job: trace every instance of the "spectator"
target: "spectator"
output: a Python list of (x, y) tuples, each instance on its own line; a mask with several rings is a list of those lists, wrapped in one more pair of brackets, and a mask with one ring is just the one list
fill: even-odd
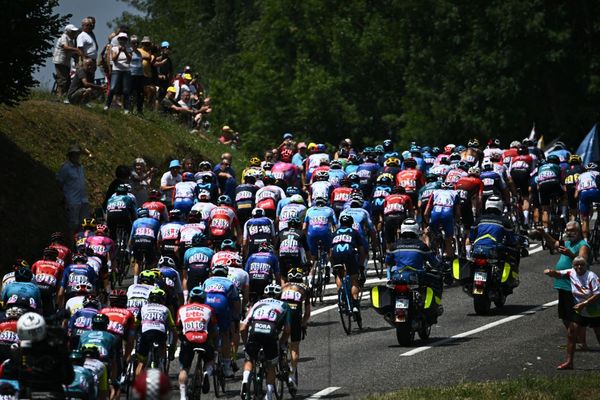
[(575, 349), (577, 332), (588, 325), (593, 328), (597, 339), (600, 343), (600, 305), (597, 300), (600, 300), (600, 282), (598, 277), (595, 273), (588, 270), (588, 262), (586, 257), (576, 256), (572, 262), (572, 268), (560, 270), (546, 269), (544, 274), (566, 281), (570, 286), (574, 301), (569, 313), (570, 321), (568, 328), (567, 357), (566, 361), (557, 367), (559, 369), (573, 369), (573, 361)]
[(65, 27), (64, 32), (57, 41), (54, 49), (53, 58), (53, 62), (55, 66), (55, 72), (57, 84), (57, 93), (59, 97), (66, 96), (71, 82), (70, 74), (71, 66), (71, 62), (75, 56), (82, 54), (77, 47), (76, 41), (79, 30), (75, 25), (70, 24)]
[(104, 88), (103, 86), (94, 84), (94, 75), (96, 68), (96, 62), (89, 58), (84, 60), (83, 65), (77, 68), (74, 77), (71, 82), (67, 95), (68, 101), (72, 104), (86, 104), (91, 100), (99, 95)]
[(219, 141), (222, 144), (231, 146), (235, 144), (236, 138), (236, 132), (228, 126), (226, 125), (222, 127), (221, 132), (222, 132)]
[(117, 35), (118, 45), (111, 48), (111, 62), (112, 71), (111, 76), (110, 89), (104, 109), (106, 112), (110, 107), (115, 94), (123, 94), (123, 99), (124, 113), (129, 114), (129, 108), (131, 80), (130, 65), (132, 54), (127, 48), (128, 36), (126, 33), (122, 32)]
[(130, 65), (131, 79), (131, 93), (136, 106), (137, 112), (139, 115), (143, 115), (144, 92), (144, 88), (146, 84), (146, 78), (144, 74), (143, 63), (143, 56), (142, 51), (138, 46), (138, 36), (132, 35), (130, 40), (131, 46), (131, 61)]
[(193, 161), (191, 158), (187, 157), (182, 160), (183, 168), (182, 174), (184, 172), (190, 172), (195, 173), (193, 165)]
[(68, 228), (70, 233), (68, 237), (72, 237), (74, 233), (80, 224), (82, 219), (89, 216), (89, 201), (87, 191), (87, 186), (83, 167), (80, 162), (81, 150), (76, 144), (69, 147), (67, 154), (67, 161), (65, 161), (57, 173), (56, 178), (63, 192), (65, 208), (66, 208)]
[(90, 37), (91, 37), (95, 44), (96, 48), (99, 48), (96, 37), (94, 32), (96, 23), (96, 20), (94, 16), (88, 16), (85, 18), (88, 18), (91, 24), (91, 30), (89, 33)]
[(111, 42), (116, 35), (114, 32), (109, 34), (107, 43), (103, 48), (100, 54), (98, 61), (98, 65), (102, 71), (108, 84), (107, 88), (110, 86), (111, 68), (111, 51), (112, 47)]
[(196, 128), (198, 128), (202, 118), (201, 112), (193, 107), (192, 102), (191, 95), (189, 91), (183, 90), (182, 94), (181, 99), (177, 104), (186, 112), (181, 112), (180, 114), (182, 121), (187, 126), (192, 126), (192, 133), (198, 132)]
[[(537, 231), (543, 235), (547, 243), (548, 248), (558, 251), (561, 255), (554, 268), (557, 272), (570, 269), (573, 261), (577, 256), (582, 257), (587, 260), (590, 254), (590, 248), (588, 243), (582, 236), (581, 228), (579, 223), (575, 221), (571, 221), (567, 223), (565, 231), (565, 242), (559, 241), (551, 236), (540, 227)], [(573, 307), (575, 303), (570, 284), (567, 280), (561, 279), (554, 279), (554, 287), (558, 292), (558, 316), (562, 321), (566, 329), (568, 330), (572, 319)], [(582, 348), (587, 348), (585, 328), (579, 328), (577, 332), (578, 340)]]
[(173, 192), (176, 184), (182, 181), (181, 170), (181, 166), (179, 160), (172, 160), (169, 165), (169, 171), (165, 172), (161, 179), (161, 185), (160, 189), (162, 193), (161, 201), (169, 208), (172, 206), (173, 196)]
[(284, 149), (289, 149), (293, 150), (295, 147), (295, 143), (293, 139), (293, 134), (288, 132), (287, 132), (283, 134), (283, 139), (282, 143), (278, 146), (278, 151), (280, 152)]
[(193, 110), (186, 107), (183, 107), (175, 100), (176, 90), (172, 85), (167, 90), (166, 96), (161, 100), (160, 105), (160, 111), (162, 114), (179, 115), (184, 115), (188, 116), (193, 114)]
[(77, 38), (77, 46), (81, 53), (83, 58), (87, 58), (91, 59), (96, 63), (98, 56), (98, 46), (93, 32), (94, 24), (93, 19), (87, 17), (82, 20), (82, 27), (80, 32)]
[(150, 39), (148, 36), (144, 36), (141, 42), (141, 46), (138, 50), (142, 57), (143, 72), (145, 77), (144, 90), (144, 96), (149, 104), (153, 105), (156, 94), (155, 85), (153, 82), (152, 67), (153, 69), (154, 56), (152, 53), (152, 44)]
[[(130, 176), (131, 178), (131, 167), (124, 165), (118, 165), (115, 171), (115, 178), (109, 185), (107, 190), (105, 194), (105, 198), (102, 205), (102, 209), (106, 210), (106, 206), (109, 198), (116, 192), (116, 188), (121, 184), (131, 184)], [(141, 205), (142, 203), (137, 202)]]
[[(217, 177), (220, 191), (223, 194), (228, 195), (231, 199), (235, 198), (235, 190), (237, 185), (234, 171), (228, 158), (223, 158), (221, 162), (214, 167), (213, 171)], [(223, 154), (227, 155), (228, 153)]]
[(266, 150), (265, 153), (263, 161), (261, 163), (261, 168), (264, 168), (265, 163), (269, 163), (273, 164), (274, 163), (273, 156), (273, 151), (271, 150)]
[(158, 96), (158, 100), (161, 101), (166, 95), (167, 90), (170, 86), (171, 81), (173, 77), (173, 67), (172, 62), (170, 58), (170, 43), (167, 41), (163, 41), (161, 44), (160, 55), (156, 59), (154, 65), (156, 66), (157, 70), (158, 85), (159, 89)]
[(307, 156), (307, 146), (305, 142), (300, 142), (297, 146), (297, 151), (294, 155), (292, 159), (292, 163), (298, 167), (298, 168), (303, 169), (303, 163)]
[(148, 200), (148, 189), (151, 185), (152, 179), (158, 170), (153, 167), (148, 170), (145, 160), (142, 158), (136, 158), (134, 162), (134, 168), (131, 175), (132, 191), (140, 205), (144, 203)]

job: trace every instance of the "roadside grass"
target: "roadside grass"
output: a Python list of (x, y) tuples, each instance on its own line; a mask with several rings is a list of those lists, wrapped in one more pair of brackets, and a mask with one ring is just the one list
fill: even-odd
[(481, 400), (559, 400), (600, 399), (600, 373), (596, 372), (573, 375), (568, 372), (563, 376), (555, 377), (523, 377), (511, 380), (494, 381), (477, 383), (464, 383), (448, 387), (432, 388), (418, 388), (404, 389), (396, 392), (385, 394), (375, 394), (367, 396), (365, 400), (439, 400), (444, 399)]
[(62, 206), (62, 194), (55, 180), (55, 174), (64, 161), (67, 148), (74, 143), (89, 151), (89, 156), (81, 156), (85, 170), (91, 207), (96, 207), (101, 204), (107, 187), (114, 178), (115, 167), (121, 164), (131, 166), (136, 157), (143, 157), (149, 165), (157, 167), (159, 172), (153, 181), (153, 186), (159, 186), (160, 177), (167, 169), (170, 159), (192, 157), (196, 163), (206, 159), (214, 163), (219, 162), (222, 152), (231, 152), (234, 157), (233, 165), (239, 175), (247, 158), (241, 150), (233, 150), (218, 143), (216, 136), (209, 133), (192, 134), (177, 122), (154, 112), (146, 112), (143, 118), (132, 115), (125, 115), (115, 108), (108, 113), (103, 112), (101, 104), (95, 104), (92, 108), (72, 106), (64, 104), (48, 93), (36, 92), (31, 99), (13, 108), (0, 107), (0, 160), (4, 161), (0, 175), (3, 189), (0, 195), (0, 234), (3, 238), (0, 242), (0, 265), (4, 270), (18, 257), (23, 257), (29, 261), (35, 261), (46, 244), (50, 233), (57, 230), (65, 230), (65, 217)]

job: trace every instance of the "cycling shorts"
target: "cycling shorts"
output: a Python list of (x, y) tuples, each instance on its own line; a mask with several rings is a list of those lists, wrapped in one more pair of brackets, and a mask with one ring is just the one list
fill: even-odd
[(245, 357), (247, 361), (257, 360), (261, 348), (263, 349), (265, 360), (273, 365), (277, 361), (279, 352), (278, 351), (278, 338), (275, 336), (256, 333), (251, 333), (245, 346)]
[(187, 286), (189, 290), (204, 283), (208, 278), (210, 274), (210, 271), (208, 267), (204, 268), (194, 269), (187, 269)]
[(530, 175), (528, 171), (524, 170), (515, 170), (511, 172), (511, 176), (514, 183), (518, 192), (520, 193), (522, 197), (527, 198), (529, 195), (529, 185)]
[(454, 217), (452, 209), (445, 209), (440, 212), (432, 212), (429, 225), (432, 229), (436, 230), (440, 229), (440, 225), (444, 232), (444, 238), (448, 238), (454, 236)]
[(600, 189), (587, 189), (589, 190), (584, 190), (579, 193), (579, 211), (582, 216), (588, 216), (593, 210), (593, 202), (600, 202)]
[(194, 349), (204, 349), (204, 353), (200, 353), (204, 362), (206, 363), (211, 361), (214, 357), (214, 350), (213, 346), (206, 342), (204, 343), (193, 343), (188, 341), (187, 339), (183, 338), (181, 342), (181, 346), (179, 356), (180, 368), (188, 370), (191, 366), (195, 355)]
[(309, 232), (307, 238), (309, 249), (312, 255), (316, 258), (318, 251), (318, 245), (319, 241), (323, 241), (323, 250), (327, 252), (331, 247), (332, 235), (330, 231), (326, 230), (327, 231), (315, 232)]
[(137, 262), (141, 262), (145, 254), (146, 257), (146, 264), (149, 265), (154, 263), (156, 256), (156, 239), (144, 236), (134, 236), (132, 240), (133, 243), (132, 248), (134, 258)]
[(121, 226), (126, 230), (127, 234), (131, 231), (132, 223), (130, 215), (127, 210), (116, 210), (107, 213), (106, 221), (110, 236), (114, 240), (116, 240), (117, 230), (118, 227)]
[(349, 275), (355, 275), (359, 273), (359, 266), (357, 258), (355, 254), (339, 253), (333, 253), (332, 256), (332, 263), (331, 261), (332, 266), (343, 264), (346, 266), (346, 273)]
[(541, 206), (546, 206), (550, 205), (552, 197), (556, 197), (560, 198), (562, 195), (562, 189), (560, 183), (557, 181), (551, 181), (549, 182), (543, 182), (538, 185), (538, 191), (539, 201)]
[(158, 343), (162, 346), (166, 346), (167, 334), (159, 330), (150, 330), (141, 333), (139, 340), (137, 355), (142, 357), (147, 358), (150, 351), (154, 342)]
[(183, 214), (187, 215), (190, 211), (192, 209), (193, 205), (194, 204), (192, 199), (184, 198), (180, 198), (182, 199), (176, 199), (173, 204), (173, 209), (177, 209), (181, 211)]
[(271, 280), (253, 279), (250, 278), (249, 283), (249, 292), (250, 302), (254, 303), (259, 300), (260, 300), (263, 295), (264, 290), (267, 285), (271, 283)]
[(241, 226), (245, 226), (243, 225), (251, 218), (251, 214), (254, 207), (250, 207), (252, 208), (240, 208), (236, 210), (236, 214), (239, 222)]
[(297, 309), (291, 310), (291, 331), (290, 338), (291, 342), (300, 342), (302, 339), (302, 306), (299, 304)]
[(227, 300), (224, 300), (227, 302), (218, 304), (219, 303), (213, 303), (209, 304), (214, 310), (217, 318), (218, 324), (219, 329), (221, 333), (226, 333), (230, 331), (233, 319), (233, 311), (229, 305)]
[(539, 208), (540, 206), (539, 192), (538, 191), (537, 185), (533, 184), (530, 184), (530, 200), (531, 208)]
[(398, 231), (399, 231), (401, 226), (403, 222), (406, 218), (406, 214), (391, 214), (393, 215), (388, 215), (384, 217), (385, 241), (388, 243), (393, 243), (399, 235)]
[(575, 198), (575, 193), (576, 189), (574, 185), (570, 185), (566, 187), (566, 192), (568, 208), (572, 210), (576, 210), (578, 206), (578, 199)]
[(462, 224), (465, 228), (469, 228), (473, 225), (474, 221), (474, 218), (472, 205), (471, 201), (467, 200), (463, 200), (461, 203), (461, 212)]

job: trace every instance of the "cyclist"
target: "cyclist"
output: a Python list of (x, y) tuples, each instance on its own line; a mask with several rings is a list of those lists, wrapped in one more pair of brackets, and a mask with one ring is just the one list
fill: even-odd
[(77, 252), (82, 252), (85, 248), (85, 239), (90, 236), (94, 235), (96, 227), (96, 220), (93, 218), (84, 218), (81, 225), (81, 230), (75, 234), (74, 238), (75, 248)]
[[(304, 170), (306, 174), (305, 178), (306, 182), (310, 182), (313, 174), (314, 170), (321, 166), (323, 161), (328, 163), (330, 160), (330, 156), (326, 152), (326, 146), (322, 144), (318, 144), (310, 143), (308, 149), (311, 153), (306, 159), (304, 163)], [(314, 145), (311, 148), (311, 144)]]
[(176, 268), (176, 264), (173, 258), (168, 256), (161, 256), (158, 263), (158, 271), (164, 282), (165, 290), (167, 294), (167, 305), (175, 312), (179, 305), (184, 303), (183, 286), (180, 273)]
[(127, 290), (127, 309), (137, 318), (139, 314), (141, 307), (147, 304), (150, 292), (154, 289), (156, 280), (155, 273), (151, 271), (147, 270), (141, 272), (137, 283), (130, 285)]
[[(441, 181), (445, 181), (449, 172), (455, 169), (451, 167), (449, 157), (444, 155), (439, 159), (439, 163), (433, 166), (428, 170), (428, 174), (432, 174), (437, 178), (441, 179)], [(427, 182), (427, 177), (426, 180)]]
[(521, 145), (522, 144), (518, 141), (512, 141), (509, 146), (509, 148), (504, 151), (501, 158), (503, 165), (507, 168), (509, 167), (513, 157), (516, 157), (518, 154), (518, 149)]
[[(490, 196), (500, 196), (505, 199), (509, 199), (509, 193), (505, 182), (500, 174), (494, 170), (493, 162), (486, 158), (482, 163), (482, 169), (480, 173), (480, 178), (483, 183), (482, 202), (484, 204)], [(514, 156), (517, 157), (518, 154)]]
[[(345, 215), (350, 215), (353, 219), (353, 229), (357, 231), (362, 242), (363, 246), (366, 250), (365, 254), (368, 254), (369, 244), (367, 237), (370, 237), (371, 243), (377, 243), (377, 238), (376, 231), (368, 211), (364, 208), (363, 203), (364, 205), (363, 199), (359, 196), (354, 196), (350, 202), (350, 207), (345, 209), (340, 215), (340, 218)], [(363, 266), (360, 271), (364, 271), (367, 265), (367, 257), (359, 258), (359, 265)]]
[(305, 216), (307, 208), (305, 204), (304, 200), (300, 194), (295, 194), (288, 198), (290, 199), (288, 204), (282, 207), (278, 213), (277, 224), (277, 231), (279, 232), (286, 229), (291, 218), (297, 218), (303, 220)]
[(61, 232), (55, 232), (51, 234), (49, 247), (55, 248), (59, 253), (57, 261), (63, 266), (67, 265), (71, 263), (71, 251), (66, 245), (64, 234)]
[[(22, 267), (30, 269), (31, 267), (28, 262), (23, 259), (19, 258), (17, 258), (14, 263), (12, 267), (12, 270), (4, 275), (2, 279), (2, 289), (7, 285), (15, 281), (15, 277), (14, 276), (16, 271)], [(58, 264), (62, 265), (62, 261)]]
[(106, 225), (102, 224), (98, 224), (96, 230), (95, 235), (87, 238), (86, 241), (86, 253), (89, 259), (92, 257), (97, 257), (100, 261), (100, 268), (96, 271), (101, 278), (105, 283), (105, 287), (108, 285), (108, 271), (111, 267), (115, 257), (116, 251), (116, 247), (114, 242), (108, 235), (108, 229)]
[(401, 171), (401, 167), (400, 166), (401, 162), (399, 158), (396, 156), (392, 156), (388, 158), (387, 158), (384, 163), (384, 167), (380, 169), (379, 174), (380, 175), (386, 173), (390, 174), (395, 178), (396, 175)]
[[(175, 325), (170, 310), (165, 306), (166, 298), (166, 294), (164, 290), (157, 288), (153, 288), (148, 297), (148, 303), (142, 306), (136, 320), (137, 323), (141, 325), (141, 334), (139, 341), (137, 352), (138, 364), (136, 370), (137, 376), (141, 373), (146, 363), (150, 351), (154, 343), (159, 344), (160, 357), (164, 360), (168, 333), (174, 333)], [(174, 345), (177, 340), (177, 336), (173, 334), (173, 342), (169, 345)], [(153, 361), (158, 362), (158, 360)]]
[(182, 182), (177, 183), (173, 192), (173, 208), (181, 210), (182, 214), (186, 215), (191, 210), (198, 191), (198, 187), (195, 181), (193, 173), (189, 172), (184, 172), (182, 175)]
[(248, 167), (245, 168), (242, 173), (242, 179), (247, 176), (250, 175), (254, 175), (254, 172), (257, 172), (262, 173), (261, 163), (261, 159), (256, 156), (252, 156), (254, 157), (251, 157), (248, 163)]
[(88, 295), (96, 293), (94, 288), (89, 282), (84, 284), (79, 284), (74, 287), (72, 291), (71, 296), (66, 302), (64, 306), (65, 313), (65, 317), (69, 318), (77, 311), (83, 307), (83, 302)]
[(417, 161), (413, 158), (407, 158), (404, 162), (404, 170), (399, 172), (396, 176), (396, 186), (401, 186), (405, 188), (406, 194), (410, 196), (413, 204), (417, 204), (418, 194), (419, 190), (425, 183), (423, 172), (417, 169)]
[(255, 197), (256, 207), (262, 208), (269, 219), (275, 220), (277, 205), (280, 200), (287, 197), (284, 190), (280, 187), (275, 185), (275, 178), (270, 174), (266, 174), (263, 179), (264, 186), (257, 191)]
[(19, 345), (19, 338), (17, 334), (17, 321), (21, 316), (30, 311), (28, 299), (22, 299), (22, 300), (6, 308), (0, 321), (0, 360), (6, 360), (10, 358), (14, 347)]
[(132, 223), (136, 218), (136, 206), (135, 202), (128, 194), (128, 187), (124, 184), (117, 185), (116, 192), (108, 200), (106, 208), (106, 220), (112, 240), (116, 240), (117, 228), (121, 227), (128, 231), (130, 230)]
[[(329, 251), (331, 244), (332, 233), (337, 224), (337, 220), (334, 210), (327, 205), (327, 199), (319, 197), (315, 199), (315, 205), (309, 208), (306, 213), (303, 226), (303, 230), (307, 233), (307, 238), (310, 254), (313, 258), (312, 262), (312, 266), (310, 274), (310, 281), (314, 276), (314, 269), (316, 265), (316, 258), (319, 254), (319, 242), (321, 242), (323, 247), (322, 250), (325, 255)], [(330, 279), (327, 274), (325, 279)]]
[(108, 368), (101, 360), (101, 356), (100, 351), (97, 345), (90, 343), (91, 344), (86, 344), (80, 347), (79, 351), (83, 354), (84, 360), (83, 364), (84, 368), (92, 372), (93, 376), (94, 376), (97, 400), (104, 400), (108, 399), (109, 393), (109, 379)]
[(421, 218), (424, 214), (425, 209), (433, 191), (441, 188), (441, 183), (444, 181), (439, 179), (435, 174), (431, 173), (431, 168), (429, 173), (425, 175), (426, 184), (419, 190), (418, 198), (418, 202), (416, 206), (416, 212), (417, 220), (422, 226), (425, 221)]
[(192, 239), (192, 247), (185, 252), (183, 259), (182, 279), (183, 281), (184, 297), (187, 297), (189, 290), (201, 284), (209, 277), (210, 273), (211, 261), (214, 254), (213, 250), (207, 246), (206, 236), (201, 233), (197, 233)]
[(66, 300), (72, 297), (77, 293), (76, 286), (81, 285), (90, 284), (92, 288), (97, 288), (99, 280), (96, 271), (91, 266), (87, 264), (87, 258), (85, 255), (77, 254), (73, 257), (73, 264), (69, 265), (66, 267), (62, 276), (61, 286), (58, 291), (57, 302), (60, 306), (64, 305)]
[(225, 265), (212, 265), (211, 270), (212, 276), (205, 281), (201, 287), (207, 294), (206, 304), (212, 307), (215, 311), (219, 327), (221, 343), (221, 353), (223, 361), (223, 372), (226, 378), (231, 378), (234, 374), (232, 368), (230, 356), (231, 354), (231, 337), (232, 323), (235, 318), (240, 315), (241, 310), (239, 294), (235, 286), (234, 282), (227, 278), (228, 274), (228, 267)]
[(578, 201), (575, 197), (576, 186), (579, 175), (585, 171), (584, 167), (582, 164), (582, 158), (577, 154), (572, 154), (569, 158), (569, 163), (570, 167), (565, 171), (564, 176), (563, 183), (565, 187), (567, 198), (567, 203), (571, 219), (572, 221), (578, 217)]
[(127, 292), (121, 289), (115, 289), (109, 293), (109, 307), (100, 308), (100, 313), (107, 316), (109, 320), (107, 331), (115, 335), (123, 345), (124, 365), (128, 364), (135, 340), (135, 315), (127, 308), (128, 302)]
[(98, 398), (96, 392), (96, 384), (95, 377), (92, 371), (84, 367), (83, 368), (84, 356), (80, 351), (75, 350), (70, 353), (70, 359), (73, 366), (75, 377), (73, 381), (68, 385), (66, 386), (65, 391), (68, 397), (72, 399), (90, 400), (94, 400)]
[(141, 208), (145, 208), (149, 210), (150, 217), (155, 219), (162, 223), (164, 223), (169, 219), (166, 205), (160, 201), (160, 192), (155, 189), (151, 189), (148, 195), (148, 201), (142, 204)]
[(532, 157), (529, 153), (529, 149), (523, 145), (517, 149), (517, 156), (513, 157), (509, 169), (509, 173), (517, 191), (521, 197), (524, 223), (526, 228), (529, 223), (529, 184), (530, 178), (534, 165), (534, 161)]
[[(216, 208), (216, 204), (212, 203), (211, 199), (219, 197), (213, 197), (208, 190), (199, 188), (201, 189), (198, 190), (197, 203), (193, 205), (190, 213), (193, 212), (199, 213), (199, 218), (204, 221), (208, 222), (210, 215), (211, 211)], [(189, 213), (188, 218), (189, 220)]]
[(95, 295), (89, 294), (84, 298), (82, 305), (83, 307), (75, 312), (70, 318), (68, 322), (68, 328), (67, 332), (71, 343), (71, 348), (75, 349), (78, 348), (80, 338), (83, 333), (92, 329), (92, 318), (98, 313), (101, 306), (100, 302)]
[(342, 167), (342, 162), (339, 160), (332, 160), (330, 164), (329, 175), (329, 181), (335, 189), (337, 187), (340, 185), (340, 181), (346, 177), (346, 173)]
[(353, 190), (350, 186), (350, 181), (347, 177), (340, 180), (340, 187), (334, 188), (331, 194), (330, 203), (335, 212), (337, 218), (343, 209), (345, 204), (350, 200), (351, 194)]
[(368, 147), (363, 150), (363, 154), (365, 158), (364, 162), (357, 167), (356, 172), (360, 179), (360, 187), (362, 191), (365, 198), (370, 199), (373, 191), (373, 187), (380, 165), (376, 162), (377, 156), (373, 148)]
[(300, 177), (300, 169), (296, 165), (291, 162), (292, 161), (293, 151), (289, 149), (282, 149), (280, 153), (279, 161), (274, 164), (271, 171), (273, 175), (276, 179), (282, 179), (286, 184), (286, 186), (297, 186), (301, 184)]
[(397, 232), (406, 217), (414, 213), (414, 208), (411, 197), (405, 193), (404, 187), (400, 186), (396, 186), (390, 195), (385, 198), (383, 209), (383, 216), (385, 239), (387, 249), (392, 249), (397, 237)]
[(489, 139), (487, 143), (487, 147), (483, 150), (483, 156), (487, 158), (492, 156), (493, 154), (497, 154), (499, 158), (501, 158), (503, 153), (502, 149), (500, 147), (501, 143), (500, 139), (496, 138), (492, 139)]
[(332, 264), (334, 267), (334, 273), (338, 290), (342, 287), (342, 280), (347, 273), (351, 277), (353, 305), (352, 303), (352, 310), (358, 320), (360, 320), (360, 306), (358, 297), (360, 289), (359, 277), (360, 266), (364, 265), (361, 261), (366, 259), (366, 254), (368, 250), (365, 246), (358, 230), (354, 229), (355, 221), (352, 215), (343, 213), (340, 217), (340, 226), (333, 235), (331, 253)]
[[(558, 199), (559, 205), (563, 197), (563, 188), (561, 184), (561, 180), (560, 159), (555, 155), (549, 155), (546, 160), (547, 162), (539, 166), (537, 173), (536, 181), (540, 204), (542, 211), (542, 223), (546, 232), (548, 232), (549, 224), (549, 212), (551, 201), (551, 199)], [(584, 237), (587, 238), (587, 231), (584, 230)]]
[(201, 233), (207, 236), (208, 232), (207, 228), (209, 216), (204, 219), (200, 211), (196, 210), (192, 210), (188, 215), (187, 219), (187, 223), (182, 226), (180, 230), (180, 243), (179, 247), (180, 255), (181, 260), (186, 250), (192, 247), (192, 239), (196, 234)]
[(460, 178), (456, 183), (454, 188), (458, 192), (461, 212), (461, 216), (462, 224), (464, 228), (466, 237), (465, 244), (465, 250), (467, 254), (470, 253), (470, 245), (468, 242), (469, 231), (474, 221), (475, 216), (473, 213), (474, 208), (478, 214), (482, 203), (483, 182), (480, 178), (480, 170), (477, 166), (469, 168), (468, 176)]
[(150, 217), (147, 209), (140, 208), (137, 212), (138, 217), (132, 225), (129, 242), (129, 246), (132, 250), (134, 261), (133, 276), (134, 274), (134, 283), (137, 282), (138, 277), (141, 270), (147, 268), (155, 262), (157, 251), (157, 238), (160, 227), (160, 223), (155, 219)]
[(435, 190), (432, 194), (425, 211), (425, 217), (429, 219), (429, 228), (434, 231), (439, 231), (440, 225), (444, 232), (444, 257), (450, 260), (454, 258), (454, 252), (452, 248), (452, 241), (454, 234), (454, 228), (455, 218), (458, 220), (460, 216), (460, 203), (458, 197), (458, 193), (453, 189), (454, 185), (448, 181), (441, 184), (441, 189)]
[(20, 297), (29, 299), (30, 307), (32, 310), (41, 313), (43, 309), (42, 299), (40, 290), (36, 284), (32, 282), (33, 274), (31, 270), (22, 266), (14, 273), (15, 281), (10, 283), (3, 287), (0, 297), (5, 307), (8, 307), (15, 303)]
[(226, 195), (222, 195), (217, 200), (217, 207), (212, 210), (210, 214), (210, 220), (209, 229), (212, 242), (218, 248), (223, 240), (227, 239), (231, 239), (235, 240), (241, 237), (239, 223), (234, 210), (232, 201), (230, 197)]
[(374, 221), (374, 225), (380, 230), (382, 226), (382, 221), (385, 198), (391, 194), (393, 188), (394, 176), (388, 173), (383, 173), (377, 178), (375, 187), (373, 193), (371, 204), (371, 217)]
[(221, 245), (221, 250), (215, 253), (214, 254), (211, 261), (211, 266), (217, 264), (227, 265), (230, 267), (243, 268), (242, 258), (240, 254), (234, 241), (230, 239), (225, 239)]
[(276, 231), (272, 220), (265, 216), (264, 210), (260, 208), (255, 208), (252, 212), (252, 217), (245, 223), (243, 230), (243, 255), (246, 257), (258, 251), (260, 244), (269, 244), (273, 245), (276, 239)]
[(180, 261), (180, 252), (179, 245), (180, 247), (181, 229), (185, 224), (182, 220), (182, 216), (181, 211), (177, 209), (174, 209), (169, 212), (169, 222), (164, 224), (161, 226), (157, 240), (160, 253), (165, 256), (170, 256), (175, 260)]
[(218, 179), (216, 175), (213, 171), (212, 165), (209, 161), (205, 160), (199, 163), (198, 168), (198, 172), (194, 175), (195, 179), (198, 184), (210, 184), (211, 190), (211, 196), (216, 199), (218, 192)]
[(596, 163), (591, 162), (585, 165), (585, 172), (579, 175), (575, 193), (575, 198), (579, 198), (579, 209), (581, 217), (582, 232), (585, 238), (589, 237), (589, 218), (593, 211), (593, 202), (600, 202), (600, 188), (598, 184), (600, 177), (600, 172), (598, 172), (598, 167)]
[(217, 348), (218, 330), (217, 321), (214, 310), (209, 306), (205, 304), (206, 300), (206, 293), (199, 287), (195, 287), (189, 292), (188, 304), (181, 306), (177, 312), (177, 320), (176, 325), (181, 341), (181, 347), (179, 355), (180, 369), (178, 378), (180, 391), (180, 399), (185, 400), (187, 397), (187, 388), (188, 372), (192, 364), (194, 357), (194, 349), (200, 349), (205, 350), (200, 354), (204, 363), (204, 368), (202, 382), (202, 392), (206, 394), (210, 388), (210, 378), (213, 372), (213, 367), (214, 353)]
[(235, 192), (235, 206), (236, 214), (241, 224), (244, 224), (250, 218), (252, 210), (255, 208), (255, 200), (256, 194), (259, 189), (256, 183), (256, 177), (253, 175), (244, 175), (243, 179), (243, 183), (237, 186)]
[(250, 304), (254, 304), (261, 296), (266, 286), (274, 281), (277, 282), (281, 282), (280, 277), (279, 262), (276, 256), (273, 252), (273, 246), (269, 243), (264, 243), (259, 246), (259, 251), (249, 256), (245, 265), (245, 270), (249, 276), (249, 287), (250, 296), (249, 300)]
[(301, 219), (297, 217), (293, 217), (288, 222), (288, 226), (279, 232), (278, 241), (277, 254), (279, 258), (279, 265), (282, 279), (286, 278), (291, 267), (298, 267), (302, 269), (306, 265), (307, 255), (310, 259), (310, 254), (305, 233), (302, 229), (302, 224)]
[(313, 181), (310, 186), (311, 199), (311, 203), (314, 202), (317, 197), (322, 197), (328, 199), (331, 197), (331, 193), (333, 189), (333, 185), (329, 181), (329, 171), (315, 171), (313, 175)]
[(470, 167), (478, 165), (482, 161), (483, 157), (483, 151), (479, 147), (479, 143), (478, 139), (474, 138), (469, 140), (467, 144), (467, 148), (462, 155), (462, 159), (468, 163)]
[(31, 270), (34, 276), (33, 281), (36, 283), (40, 290), (43, 306), (43, 315), (47, 317), (55, 313), (56, 309), (56, 297), (58, 292), (59, 282), (61, 281), (64, 267), (57, 262), (58, 252), (55, 248), (44, 248), (42, 260), (35, 262), (32, 266)]
[(276, 377), (275, 370), (280, 352), (280, 348), (286, 348), (291, 329), (291, 314), (288, 304), (279, 299), (282, 291), (280, 285), (272, 284), (266, 287), (264, 291), (264, 299), (254, 305), (241, 325), (241, 332), (245, 345), (245, 353), (246, 361), (244, 367), (241, 390), (241, 395), (244, 399), (249, 390), (249, 379), (253, 366), (253, 362), (258, 359), (259, 351), (263, 350), (266, 367), (266, 379), (267, 387), (266, 400), (272, 400), (274, 391)]

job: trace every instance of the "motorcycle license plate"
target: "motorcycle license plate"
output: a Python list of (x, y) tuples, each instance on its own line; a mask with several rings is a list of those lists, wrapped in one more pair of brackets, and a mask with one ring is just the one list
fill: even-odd
[(397, 310), (400, 309), (404, 310), (409, 308), (409, 299), (403, 298), (398, 298), (400, 299), (396, 299), (395, 307)]
[(486, 282), (487, 280), (487, 273), (485, 272), (475, 272), (474, 277), (474, 281), (477, 282)]

